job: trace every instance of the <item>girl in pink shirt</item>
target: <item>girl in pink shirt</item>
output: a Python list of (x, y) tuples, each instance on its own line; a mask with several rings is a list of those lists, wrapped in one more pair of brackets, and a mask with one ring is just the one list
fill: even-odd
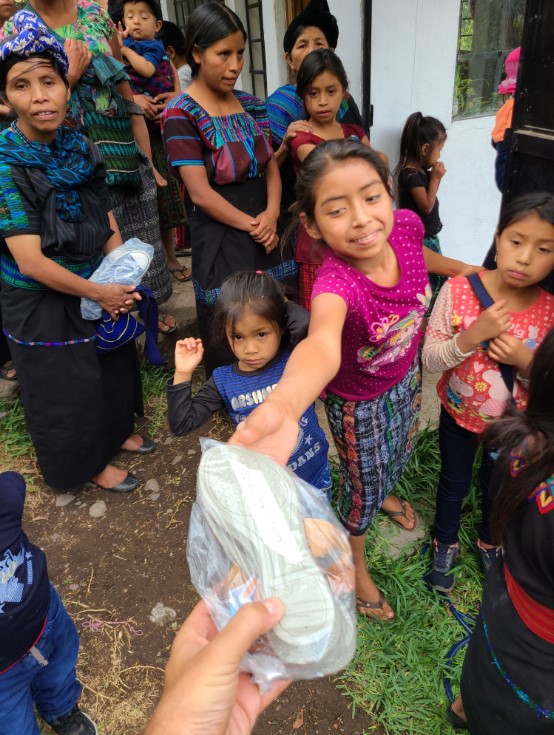
[(422, 324), (430, 291), (422, 245), (424, 229), (420, 219), (410, 211), (393, 211), (388, 168), (369, 147), (351, 139), (324, 141), (307, 156), (297, 184), (295, 210), (308, 234), (326, 244), (326, 254), (314, 284), (309, 335), (293, 351), (280, 381), (261, 407), (255, 409), (230, 441), (262, 451), (285, 463), (297, 438), (299, 416), (327, 386), (326, 408), (340, 460), (342, 477), (338, 507), (339, 517), (349, 531), (356, 572), (357, 607), (360, 614), (387, 621), (395, 616), (365, 567), (364, 551), (367, 528), (380, 507), (406, 529), (415, 529), (418, 520), (410, 505), (390, 494), (403, 470), (416, 440), (420, 385), (418, 354)]
[[(512, 399), (519, 409), (524, 410), (527, 403), (527, 375), (535, 350), (554, 323), (554, 297), (536, 285), (550, 274), (554, 267), (554, 196), (544, 192), (525, 195), (513, 200), (502, 213), (496, 233), (497, 269), (480, 273), (478, 277), (494, 303), (485, 309), (467, 278), (462, 276), (448, 280), (439, 294), (428, 325), (423, 353), (423, 365), (430, 372), (443, 372), (436, 389), (442, 405), (439, 427), (439, 436), (442, 464), (438, 487), (433, 546), (433, 564), (427, 580), (436, 589), (447, 592), (455, 585), (452, 570), (459, 552), (458, 536), (462, 503), (470, 487), (479, 434), (493, 421), (499, 418)], [(488, 451), (484, 450), (479, 475), (482, 497), (482, 518), (477, 545), (485, 571), (501, 551), (491, 542), (489, 526), (490, 505), (489, 488), (494, 462)]]

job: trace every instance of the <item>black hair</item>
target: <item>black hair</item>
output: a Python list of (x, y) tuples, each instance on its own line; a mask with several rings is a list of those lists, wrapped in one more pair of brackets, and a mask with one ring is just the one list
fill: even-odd
[(123, 8), (126, 0), (108, 0), (108, 13), (113, 22), (117, 25), (118, 23), (123, 22)]
[(297, 94), (303, 102), (306, 96), (309, 92), (315, 78), (327, 71), (336, 77), (339, 81), (345, 92), (348, 88), (348, 79), (343, 65), (339, 57), (330, 49), (316, 49), (308, 54), (303, 60), (297, 75), (296, 84), (296, 90)]
[(432, 149), (438, 144), (444, 141), (447, 135), (444, 125), (436, 118), (429, 116), (423, 116), (421, 112), (414, 112), (408, 118), (403, 129), (400, 144), (400, 158), (396, 171), (403, 169), (408, 161), (417, 163), (418, 168), (423, 167), (424, 159), (422, 153), (422, 147), (426, 144)]
[(7, 78), (10, 70), (18, 63), (35, 59), (48, 62), (51, 67), (60, 77), (66, 86), (70, 87), (67, 78), (58, 61), (52, 55), (47, 52), (40, 52), (29, 56), (11, 55), (4, 61), (0, 65), (0, 96), (6, 100), (6, 92)]
[(135, 5), (142, 2), (148, 6), (152, 13), (155, 17), (157, 21), (161, 21), (163, 18), (162, 12), (160, 6), (156, 0), (123, 0), (121, 8), (123, 16), (124, 16), (125, 5), (130, 4)]
[(284, 334), (286, 327), (286, 300), (278, 282), (266, 273), (260, 272), (242, 271), (233, 274), (225, 279), (221, 287), (221, 292), (216, 304), (212, 327), (212, 338), (214, 343), (221, 342), (227, 343), (227, 329), (230, 323), (232, 329), (246, 309), (250, 309), (258, 316), (265, 319), (275, 326)]
[[(500, 477), (506, 477), (500, 490), (495, 497), (491, 520), (491, 531), (496, 542), (502, 541), (512, 518), (526, 503), (530, 493), (554, 472), (554, 327), (548, 333), (534, 355), (531, 367), (527, 408), (522, 412), (511, 406), (502, 417), (483, 433), (482, 440), (487, 446), (501, 450), (501, 455), (497, 463)], [(528, 465), (513, 477), (509, 471), (510, 454), (518, 449), (529, 450)]]
[(339, 34), (339, 30), (336, 18), (330, 12), (327, 0), (311, 0), (290, 23), (283, 37), (283, 48), (285, 52), (290, 55), (298, 39), (305, 29), (311, 27), (316, 27), (323, 33), (330, 48), (336, 48)]
[(186, 45), (184, 33), (174, 22), (163, 20), (161, 29), (157, 34), (157, 38), (163, 42), (165, 48), (171, 46), (179, 56), (183, 56), (186, 57)]
[(510, 225), (528, 216), (533, 213), (537, 214), (539, 218), (554, 226), (554, 195), (544, 191), (525, 194), (517, 197), (512, 200), (502, 209), (497, 228), (497, 235), (499, 235)]
[(247, 35), (241, 20), (232, 10), (218, 2), (210, 2), (197, 6), (189, 18), (185, 33), (186, 45), (185, 56), (191, 68), (192, 77), (196, 77), (200, 66), (195, 62), (192, 53), (195, 48), (202, 52), (220, 40), (240, 31), (246, 41)]
[(328, 140), (315, 147), (304, 160), (295, 188), (296, 200), (291, 209), (297, 221), (300, 213), (304, 213), (308, 219), (313, 222), (317, 191), (319, 181), (334, 165), (349, 161), (363, 160), (375, 169), (387, 192), (392, 198), (391, 180), (390, 173), (387, 166), (372, 149), (357, 140), (350, 139), (342, 140)]

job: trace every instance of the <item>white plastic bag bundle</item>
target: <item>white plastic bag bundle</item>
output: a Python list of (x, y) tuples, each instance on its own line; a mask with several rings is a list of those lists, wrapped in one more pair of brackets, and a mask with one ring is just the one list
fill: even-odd
[(202, 439), (203, 456), (198, 470), (197, 497), (192, 509), (187, 548), (187, 556), (192, 582), (206, 603), (218, 629), (222, 629), (242, 604), (277, 596), (285, 605), (284, 617), (273, 630), (262, 636), (240, 665), (264, 689), (276, 678), (309, 679), (334, 673), (345, 667), (354, 655), (356, 640), (354, 570), (347, 534), (337, 520), (325, 496), (265, 455), (239, 447)]
[[(110, 252), (102, 261), (100, 265), (91, 276), (89, 280), (96, 283), (105, 284), (139, 285), (152, 260), (154, 252), (153, 246), (143, 242), (137, 238), (132, 238)], [(81, 298), (81, 314), (84, 319), (93, 320), (101, 318), (102, 314), (102, 307), (91, 299)]]

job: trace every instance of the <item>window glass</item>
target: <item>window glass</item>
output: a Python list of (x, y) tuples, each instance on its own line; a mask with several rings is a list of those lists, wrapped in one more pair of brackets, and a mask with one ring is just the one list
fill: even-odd
[(458, 119), (495, 114), (506, 98), (497, 93), (497, 87), (504, 78), (504, 61), (509, 52), (521, 44), (525, 6), (525, 0), (461, 0), (455, 82), (453, 98), (453, 118)]

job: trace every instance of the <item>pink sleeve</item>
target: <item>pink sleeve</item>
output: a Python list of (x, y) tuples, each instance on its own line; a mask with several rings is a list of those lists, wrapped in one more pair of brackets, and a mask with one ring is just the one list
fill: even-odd
[(457, 335), (452, 322), (453, 307), (452, 302), (452, 292), (450, 283), (446, 282), (439, 293), (427, 326), (422, 355), (423, 366), (430, 373), (438, 373), (455, 367), (462, 363), (471, 353), (464, 354), (458, 348), (456, 343)]
[(324, 293), (329, 293), (337, 295), (342, 298), (345, 302), (349, 311), (351, 310), (353, 303), (353, 286), (348, 280), (338, 272), (334, 270), (317, 276), (312, 291), (312, 300), (317, 296)]

